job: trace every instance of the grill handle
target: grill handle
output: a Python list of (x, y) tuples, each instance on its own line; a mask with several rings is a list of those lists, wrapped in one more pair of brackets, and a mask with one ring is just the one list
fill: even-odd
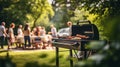
[(84, 24), (90, 24), (92, 23), (88, 20), (81, 20), (77, 22), (77, 25), (81, 24), (79, 23)]

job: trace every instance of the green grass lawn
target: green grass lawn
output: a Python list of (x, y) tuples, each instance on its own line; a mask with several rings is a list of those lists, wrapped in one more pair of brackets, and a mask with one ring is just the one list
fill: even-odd
[[(0, 67), (5, 67), (5, 65), (8, 66), (12, 65), (10, 66), (15, 67), (56, 67), (56, 63), (55, 50), (23, 50), (25, 51), (21, 50), (23, 51), (13, 50), (9, 51), (0, 49)], [(69, 53), (70, 52), (66, 51), (66, 49), (61, 48), (59, 54), (60, 60), (59, 58), (60, 62), (59, 60), (60, 64), (60, 67), (70, 67), (69, 61), (68, 59)]]

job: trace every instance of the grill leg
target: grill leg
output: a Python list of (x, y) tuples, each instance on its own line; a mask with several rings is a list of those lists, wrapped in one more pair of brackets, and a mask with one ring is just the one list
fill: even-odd
[[(70, 67), (73, 67), (73, 61), (74, 60), (70, 59)], [(73, 57), (72, 50), (71, 48), (70, 50), (70, 58), (72, 58)]]
[(60, 48), (56, 47), (56, 67), (59, 67), (59, 49)]

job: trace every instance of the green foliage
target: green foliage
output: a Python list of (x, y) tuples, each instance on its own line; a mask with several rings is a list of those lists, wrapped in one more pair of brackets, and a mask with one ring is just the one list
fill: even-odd
[[(54, 13), (52, 9), (52, 6), (49, 4), (47, 0), (1, 0), (0, 3), (1, 6), (0, 7), (1, 11), (0, 9), (0, 22), (5, 21), (7, 24), (8, 25), (12, 22), (13, 22), (17, 25), (19, 24), (23, 24), (23, 25), (27, 22), (31, 24), (31, 26), (37, 26), (35, 25), (39, 24), (40, 21), (44, 19), (45, 20), (49, 18), (53, 18), (51, 17), (55, 14)], [(47, 21), (44, 23), (49, 22), (49, 20)]]
[(109, 18), (105, 19), (106, 23), (105, 26), (107, 27), (103, 28), (106, 30), (104, 30), (105, 34), (105, 36), (109, 37), (109, 40), (114, 41), (120, 41), (120, 30), (119, 26), (120, 28), (119, 20), (120, 16), (115, 16), (117, 17), (107, 17)]
[[(101, 44), (102, 48), (96, 48), (97, 53), (89, 57), (87, 57), (89, 58), (85, 60), (76, 64), (75, 67), (119, 67), (120, 65), (120, 53), (119, 55), (120, 47), (120, 43), (118, 42), (113, 42), (103, 45), (102, 46)], [(93, 47), (91, 42), (90, 47), (91, 45), (93, 49), (94, 46), (94, 49), (96, 44), (96, 46), (100, 44), (99, 42), (95, 44), (94, 45)], [(101, 42), (102, 44), (102, 41)]]
[(82, 7), (84, 7), (92, 13), (96, 14), (103, 15), (106, 9), (107, 8), (109, 12), (109, 15), (113, 16), (119, 14), (120, 12), (119, 13), (120, 8), (119, 10), (120, 7), (117, 6), (120, 6), (120, 1), (118, 0), (81, 0), (80, 3), (81, 4), (83, 4), (79, 6)]
[(70, 21), (77, 22), (80, 20), (87, 20), (88, 15), (89, 17), (89, 12), (88, 12), (83, 9), (82, 10), (76, 9), (74, 12), (74, 16), (70, 18), (72, 20)]

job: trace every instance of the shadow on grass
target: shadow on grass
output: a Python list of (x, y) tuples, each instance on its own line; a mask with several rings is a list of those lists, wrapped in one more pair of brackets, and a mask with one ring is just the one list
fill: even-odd
[(12, 62), (12, 58), (10, 58), (9, 53), (8, 51), (5, 58), (0, 58), (0, 67), (16, 67), (16, 64)]
[[(55, 63), (54, 65), (53, 63), (57, 62), (55, 61), (56, 57), (54, 57), (52, 58), (47, 60), (48, 62), (49, 63), (41, 63), (41, 65), (38, 61), (34, 61), (25, 63), (24, 67), (56, 67)], [(9, 51), (0, 51), (0, 53), (5, 52), (6, 52), (6, 56), (4, 57), (0, 57), (0, 67), (17, 67), (16, 64), (11, 60), (14, 59), (10, 56)], [(48, 54), (44, 53), (40, 55), (39, 54), (39, 58), (46, 58), (50, 55)], [(62, 58), (63, 56), (64, 55), (60, 55), (59, 58)], [(41, 60), (41, 62), (42, 62), (42, 61)], [(45, 60), (45, 61), (46, 61), (46, 60)]]
[(44, 53), (39, 56), (40, 58), (44, 58), (48, 57), (48, 54)]
[(0, 50), (0, 53), (4, 52), (8, 52), (8, 50)]
[(24, 67), (40, 67), (39, 63), (37, 62), (30, 62), (26, 63)]
[(36, 62), (30, 62), (26, 63), (24, 67), (56, 67), (53, 65), (45, 64), (41, 64), (41, 66), (38, 62), (34, 61)]
[[(47, 58), (49, 55), (45, 53), (44, 53), (40, 55), (39, 58)], [(51, 63), (56, 62), (56, 57), (54, 57), (52, 58), (50, 59), (52, 60), (48, 60), (50, 64)], [(63, 56), (63, 55), (59, 55), (59, 59), (64, 57)]]

